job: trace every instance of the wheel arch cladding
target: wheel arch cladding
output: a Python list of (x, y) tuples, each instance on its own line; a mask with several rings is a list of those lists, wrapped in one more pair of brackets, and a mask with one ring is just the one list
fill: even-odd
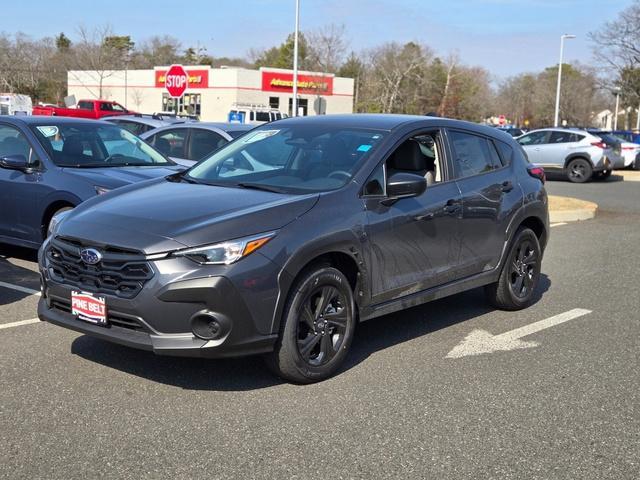
[(274, 314), (272, 327), (272, 331), (279, 329), (285, 306), (293, 288), (300, 277), (312, 267), (321, 265), (330, 266), (337, 269), (343, 273), (347, 278), (354, 294), (354, 298), (356, 309), (356, 315), (358, 314), (360, 301), (365, 297), (364, 292), (361, 296), (359, 292), (363, 290), (364, 271), (358, 264), (358, 260), (351, 255), (342, 251), (337, 250), (320, 253), (307, 261), (293, 272), (285, 270), (289, 279), (287, 285), (283, 285)]
[(520, 227), (525, 227), (531, 229), (536, 235), (542, 248), (546, 245), (547, 236), (547, 232), (545, 226), (543, 222), (539, 217), (531, 216), (526, 218), (520, 223)]

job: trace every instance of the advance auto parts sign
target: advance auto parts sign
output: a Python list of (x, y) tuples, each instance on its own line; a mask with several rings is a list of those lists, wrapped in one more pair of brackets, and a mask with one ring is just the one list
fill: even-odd
[[(209, 70), (205, 69), (200, 70), (196, 69), (185, 69), (188, 76), (188, 89), (201, 88), (208, 88), (209, 84)], [(164, 88), (165, 86), (167, 70), (155, 70), (155, 86), (158, 88)]]
[[(322, 76), (298, 74), (298, 92), (301, 93), (327, 95), (333, 95), (333, 76)], [(262, 71), (262, 91), (285, 92), (289, 93), (293, 91), (293, 74), (280, 72)]]

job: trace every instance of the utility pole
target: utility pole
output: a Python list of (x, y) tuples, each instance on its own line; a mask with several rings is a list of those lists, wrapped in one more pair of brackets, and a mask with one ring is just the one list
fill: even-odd
[(568, 34), (561, 35), (560, 50), (560, 56), (558, 70), (557, 89), (556, 96), (556, 100), (554, 120), (554, 127), (558, 127), (559, 123), (560, 91), (561, 93), (561, 81), (563, 58), (564, 40), (576, 38), (576, 36)]
[(295, 19), (294, 42), (293, 74), (293, 88), (292, 111), (292, 116), (297, 117), (298, 115), (298, 98), (297, 100), (298, 92), (298, 48), (299, 26), (299, 0), (295, 0)]

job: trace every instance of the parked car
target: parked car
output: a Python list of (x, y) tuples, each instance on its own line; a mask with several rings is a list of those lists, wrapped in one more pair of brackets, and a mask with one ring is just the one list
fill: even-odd
[(619, 143), (620, 153), (623, 159), (623, 168), (640, 169), (640, 144), (632, 141), (634, 135), (630, 132), (625, 132), (619, 131), (611, 132), (607, 131), (589, 130), (592, 133), (599, 136), (612, 145)]
[(103, 117), (102, 120), (115, 124), (124, 128), (137, 136), (139, 136), (151, 130), (158, 128), (192, 121), (192, 120), (183, 117), (169, 116), (158, 114), (144, 115), (146, 114), (137, 114), (133, 115), (122, 115), (110, 117)]
[(623, 168), (624, 160), (620, 152), (619, 143), (609, 144), (598, 135), (590, 133), (585, 130), (553, 128), (533, 130), (517, 138), (517, 142), (523, 147), (530, 161), (550, 171), (564, 172), (570, 181), (580, 183), (588, 181), (592, 178), (603, 179), (610, 177), (613, 168)]
[(134, 114), (137, 113), (127, 109), (116, 102), (105, 100), (80, 100), (77, 104), (75, 108), (70, 108), (58, 106), (40, 105), (33, 107), (33, 115), (72, 117), (94, 119), (98, 119), (107, 116)]
[(640, 144), (640, 131), (634, 130), (636, 131), (630, 130), (618, 130), (610, 132), (615, 136), (626, 142)]
[(0, 93), (0, 115), (32, 115), (32, 100), (30, 96), (21, 94), (7, 93)]
[(229, 123), (246, 123), (255, 125), (262, 124), (288, 117), (288, 115), (281, 112), (277, 109), (267, 107), (263, 105), (241, 104), (234, 104), (228, 114), (227, 118)]
[[(305, 383), (327, 378), (343, 363), (353, 339), (356, 323), (483, 285), (492, 304), (509, 311), (524, 308), (533, 303), (550, 226), (543, 170), (528, 163), (517, 142), (494, 129), (466, 122), (420, 116), (360, 114), (290, 118), (256, 128), (183, 173), (124, 188), (86, 202), (60, 219), (38, 255), (44, 289), (38, 309), (41, 320), (117, 343), (166, 355), (209, 357), (266, 354), (267, 364), (285, 379)], [(235, 166), (245, 153), (272, 168), (257, 172)]]
[(511, 126), (508, 126), (504, 127), (497, 127), (497, 129), (506, 133), (512, 136), (513, 137), (518, 137), (524, 134), (525, 133), (522, 129), (515, 127)]
[(165, 155), (181, 165), (190, 166), (209, 155), (222, 146), (255, 127), (255, 125), (251, 125), (227, 123), (218, 123), (196, 122), (161, 127), (145, 132), (139, 136)]
[(0, 238), (0, 242), (35, 248), (40, 246), (55, 215), (73, 208), (85, 200), (124, 185), (174, 173), (182, 169), (141, 140), (120, 127), (104, 122), (68, 118), (28, 116), (22, 117), (0, 116)]

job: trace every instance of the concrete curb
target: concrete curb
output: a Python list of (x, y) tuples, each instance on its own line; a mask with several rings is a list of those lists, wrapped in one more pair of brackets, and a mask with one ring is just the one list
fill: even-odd
[(549, 208), (550, 222), (554, 223), (580, 221), (595, 218), (599, 206), (595, 203), (581, 200), (570, 197), (562, 197), (549, 195)]

